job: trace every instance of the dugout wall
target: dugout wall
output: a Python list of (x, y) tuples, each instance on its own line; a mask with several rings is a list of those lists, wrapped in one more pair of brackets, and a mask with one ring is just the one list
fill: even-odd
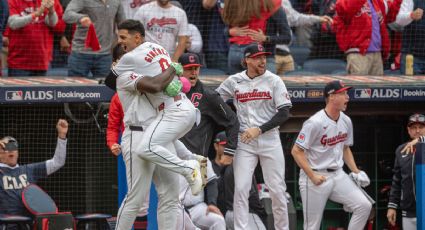
[[(10, 135), (16, 137), (20, 146), (20, 164), (47, 160), (53, 156), (56, 140), (55, 124), (58, 118), (66, 118), (70, 124), (68, 139), (68, 154), (65, 166), (40, 184), (53, 198), (61, 210), (70, 211), (74, 214), (89, 212), (100, 212), (116, 215), (118, 207), (118, 188), (116, 159), (109, 152), (106, 146), (105, 133), (107, 122), (108, 104), (113, 92), (96, 81), (82, 78), (0, 78), (0, 136)], [(289, 91), (293, 105), (290, 119), (281, 129), (281, 138), (284, 148), (286, 160), (286, 181), (297, 211), (298, 230), (302, 228), (302, 208), (298, 190), (298, 169), (290, 153), (291, 148), (303, 121), (324, 106), (322, 88), (326, 82), (337, 79), (343, 80), (346, 84), (355, 87), (349, 92), (351, 100), (348, 106), (347, 114), (352, 118), (354, 129), (354, 143), (353, 150), (357, 163), (369, 174), (372, 184), (366, 189), (377, 202), (377, 218), (374, 224), (374, 229), (386, 229), (386, 203), (385, 198), (386, 186), (390, 184), (395, 148), (408, 139), (406, 128), (406, 118), (413, 112), (425, 112), (425, 77), (349, 77), (313, 76), (311, 77), (282, 77)], [(350, 216), (343, 211), (342, 207), (330, 202), (326, 207), (322, 229), (333, 227), (346, 227)], [(201, 76), (201, 80), (211, 87), (216, 87), (225, 77)]]

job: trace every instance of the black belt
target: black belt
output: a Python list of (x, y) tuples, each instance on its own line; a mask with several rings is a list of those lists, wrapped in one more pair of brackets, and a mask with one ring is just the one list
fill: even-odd
[(322, 170), (316, 169), (311, 169), (314, 171), (322, 171), (333, 172), (337, 171), (337, 169), (329, 168), (325, 169), (320, 169)]
[(140, 132), (144, 131), (142, 126), (129, 126), (129, 129), (132, 131), (140, 131)]

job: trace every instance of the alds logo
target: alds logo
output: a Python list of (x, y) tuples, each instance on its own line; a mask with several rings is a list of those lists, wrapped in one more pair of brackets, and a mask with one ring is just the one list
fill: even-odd
[(268, 100), (272, 99), (270, 92), (271, 91), (258, 91), (258, 89), (255, 89), (251, 92), (241, 93), (237, 90), (236, 92), (235, 90), (236, 98), (239, 102), (244, 102), (256, 100)]

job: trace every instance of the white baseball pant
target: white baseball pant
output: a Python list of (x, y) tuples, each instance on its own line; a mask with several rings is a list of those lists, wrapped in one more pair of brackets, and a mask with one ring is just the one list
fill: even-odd
[(402, 217), (402, 225), (404, 230), (416, 230), (417, 228), (417, 218)]
[(235, 189), (234, 198), (234, 222), (235, 230), (244, 230), (248, 229), (249, 204), (248, 202), (249, 192), (251, 188), (253, 172), (259, 160), (262, 169), (265, 183), (269, 189), (270, 197), (272, 201), (272, 210), (274, 218), (274, 223), (275, 229), (284, 230), (289, 229), (289, 224), (286, 194), (286, 185), (284, 180), (285, 168), (285, 162), (278, 129), (274, 129), (262, 134), (256, 139), (247, 144), (238, 141), (238, 148), (234, 157), (233, 165), (234, 167)]
[[(180, 174), (186, 177), (193, 171), (192, 167), (187, 166), (186, 161), (182, 160), (174, 153), (169, 150), (165, 146), (184, 136), (194, 125), (199, 112), (187, 98), (184, 95), (182, 99), (176, 102), (172, 101), (165, 104), (164, 109), (160, 111), (154, 121), (144, 130), (142, 138), (136, 140), (136, 142), (141, 143), (135, 146), (135, 151), (139, 156), (160, 166)], [(174, 100), (172, 97), (168, 100)]]
[(222, 230), (226, 229), (226, 225), (225, 222), (224, 217), (215, 213), (209, 212), (207, 215), (207, 204), (203, 202), (201, 202), (192, 207), (188, 209), (192, 222), (199, 228), (205, 230), (203, 229), (210, 230)]
[(341, 168), (334, 172), (328, 172), (325, 170), (317, 172), (316, 173), (326, 176), (326, 181), (318, 186), (314, 185), (310, 179), (306, 175), (302, 169), (300, 172), (299, 186), (303, 205), (304, 225), (304, 230), (319, 230), (320, 228), (323, 212), (328, 199), (341, 204), (348, 210), (353, 212), (348, 228), (348, 230), (356, 230), (363, 229), (367, 222), (372, 206), (371, 202), (367, 199), (363, 193), (346, 173)]
[[(132, 131), (127, 128), (123, 134), (122, 141), (122, 152), (126, 167), (128, 191), (119, 211), (117, 217), (116, 230), (129, 230), (132, 226), (139, 210), (145, 203), (146, 198), (149, 194), (152, 178), (156, 187), (159, 199), (158, 208), (158, 229), (175, 229), (177, 220), (175, 213), (178, 209), (177, 205), (179, 201), (178, 195), (179, 191), (178, 175), (172, 171), (162, 167), (158, 167), (151, 161), (142, 158), (140, 149), (141, 143), (140, 141), (143, 137), (143, 132), (139, 131)], [(174, 147), (173, 143), (169, 143), (166, 148), (174, 151)], [(177, 161), (185, 163), (173, 153)], [(188, 172), (189, 174), (193, 171), (189, 168)]]
[(179, 207), (179, 211), (177, 214), (177, 223), (176, 230), (201, 230), (197, 227), (196, 227), (191, 218), (187, 212), (184, 208), (182, 204), (180, 202)]
[[(248, 218), (248, 224), (249, 228), (245, 230), (265, 230), (267, 229), (261, 219), (257, 214), (253, 213), (249, 213)], [(227, 211), (225, 215), (225, 220), (227, 229), (230, 230), (234, 230), (234, 215), (233, 211)]]

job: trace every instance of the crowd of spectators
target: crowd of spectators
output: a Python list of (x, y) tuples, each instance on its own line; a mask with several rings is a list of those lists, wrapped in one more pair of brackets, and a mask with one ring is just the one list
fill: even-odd
[(425, 42), (425, 21), (423, 17), (424, 1), (410, 0), (349, 0), (248, 0), (182, 0), (178, 1), (160, 0), (105, 0), (101, 1), (51, 0), (24, 1), (19, 0), (0, 0), (0, 24), (3, 71), (7, 76), (36, 76), (51, 75), (48, 71), (59, 67), (62, 72), (52, 72), (61, 75), (91, 77), (105, 77), (111, 63), (111, 49), (117, 42), (116, 25), (125, 19), (139, 19), (147, 29), (146, 40), (163, 45), (175, 61), (185, 52), (195, 53), (199, 55), (206, 73), (226, 75), (235, 73), (242, 70), (241, 59), (244, 48), (252, 42), (261, 42), (271, 54), (268, 58), (267, 70), (282, 75), (289, 71), (303, 70), (303, 59), (326, 59), (330, 62), (337, 60), (346, 62), (345, 74), (366, 75), (385, 75), (390, 70), (398, 70), (390, 73), (401, 75), (406, 74), (406, 58), (413, 56), (413, 74), (422, 74), (425, 70)]

